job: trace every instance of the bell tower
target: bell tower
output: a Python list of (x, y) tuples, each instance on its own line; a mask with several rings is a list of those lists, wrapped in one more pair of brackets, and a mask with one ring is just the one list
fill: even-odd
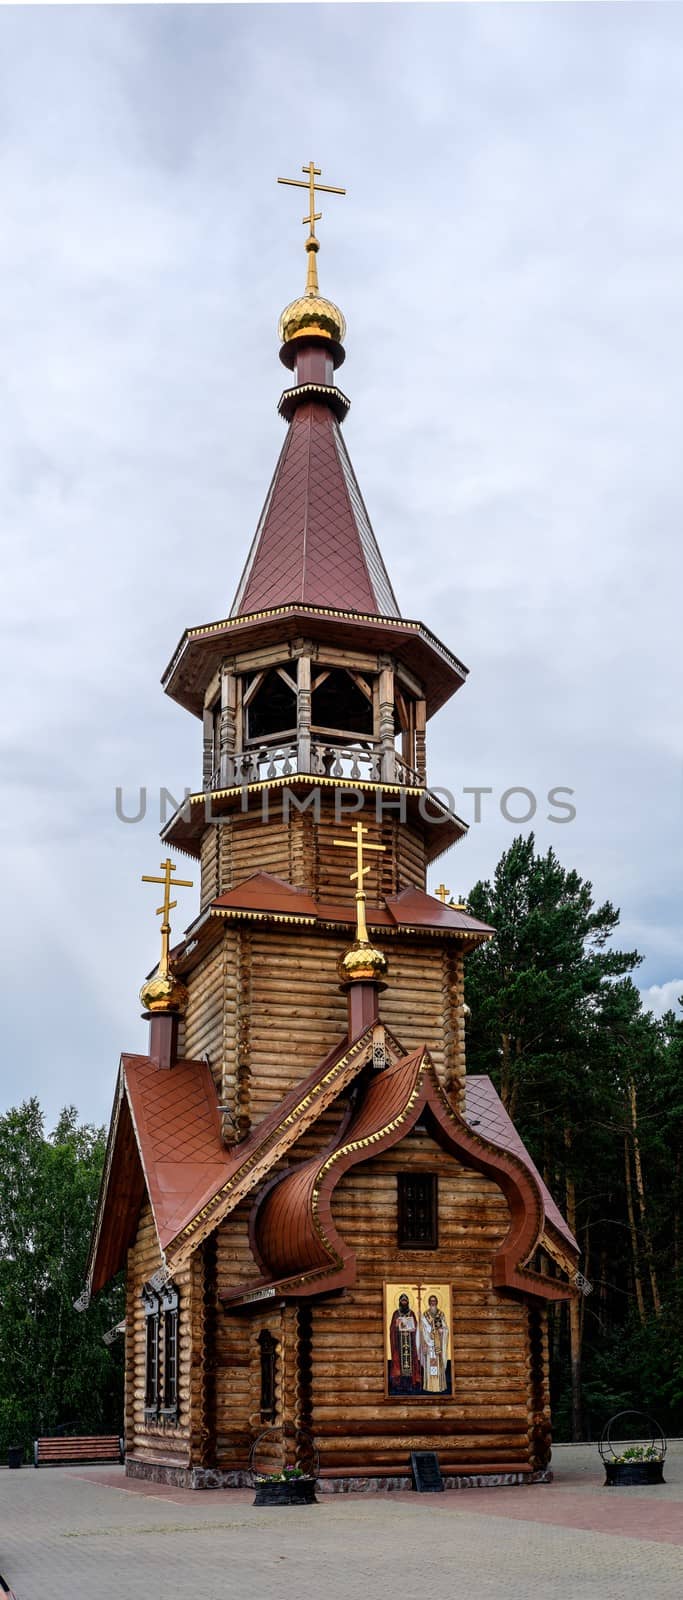
[[(277, 826), (278, 790), (289, 789), (288, 820), (298, 813), (306, 789), (315, 824), (351, 785), (379, 829), (397, 819), (411, 829), (412, 847), (407, 855), (394, 831), (387, 888), (425, 887), (426, 865), (464, 833), (464, 826), (427, 788), (426, 721), (463, 684), (467, 669), (422, 624), (402, 618), (341, 431), (351, 403), (335, 381), (344, 359), (345, 318), (336, 304), (319, 293), (315, 192), (345, 193), (318, 183), (319, 170), (309, 163), (306, 180), (278, 180), (309, 190), (306, 287), (279, 318), (280, 359), (293, 377), (277, 404), (288, 429), (228, 618), (189, 630), (183, 637), (163, 679), (166, 692), (203, 721), (202, 785), (165, 830), (168, 843), (202, 859), (202, 901), (231, 887), (244, 865), (237, 841), (236, 853), (216, 845), (219, 830), (238, 835), (246, 811), (261, 811), (264, 828)], [(297, 866), (295, 881), (317, 895), (327, 884), (312, 861)], [(272, 858), (282, 867), (284, 840)]]
[[(392, 923), (386, 903), (409, 893), (426, 896), (427, 867), (466, 832), (465, 824), (428, 788), (426, 734), (429, 719), (465, 681), (466, 668), (422, 623), (402, 616), (341, 431), (351, 403), (335, 380), (345, 358), (346, 323), (342, 311), (319, 288), (316, 194), (345, 192), (321, 184), (319, 170), (309, 163), (301, 180), (279, 180), (308, 191), (305, 291), (286, 306), (279, 320), (280, 358), (291, 380), (277, 404), (287, 431), (228, 617), (185, 632), (162, 680), (167, 693), (203, 723), (202, 783), (177, 812), (162, 835), (167, 846), (201, 862), (200, 930), (179, 958), (190, 996), (183, 1044), (188, 1052), (218, 1030), (194, 1025), (207, 994), (196, 964), (207, 937), (206, 925), (221, 917), (235, 929), (236, 950), (227, 960), (226, 983), (236, 960), (235, 1006), (243, 1018), (243, 1047), (229, 1041), (231, 1024), (222, 1028), (215, 1071), (222, 1099), (230, 1103), (225, 1057), (233, 1056), (228, 1075), (239, 1082), (239, 1054), (247, 1055), (246, 1033), (253, 1034), (253, 939), (247, 931), (248, 914), (266, 921), (279, 912), (296, 929), (307, 897), (307, 914), (316, 919), (316, 938), (332, 941), (328, 979), (342, 950), (333, 943), (355, 919), (355, 892), (335, 841), (343, 824), (361, 820), (367, 845), (366, 907), (369, 927)], [(304, 952), (296, 937), (290, 943), (292, 983), (297, 985), (297, 952)], [(445, 987), (454, 984), (461, 1007), (461, 975), (448, 970)], [(338, 1014), (328, 984), (324, 1007), (331, 1021)], [(450, 1054), (464, 1043), (459, 1012)]]
[[(196, 1487), (242, 1485), (267, 1419), (275, 1425), (268, 1469), (291, 1460), (289, 1443), (303, 1435), (320, 1446), (320, 1477), (343, 1489), (360, 1476), (379, 1486), (408, 1480), (408, 1443), (438, 1452), (446, 1471), (499, 1483), (546, 1471), (549, 1454), (546, 1301), (572, 1296), (577, 1247), (488, 1079), (465, 1074), (464, 957), (494, 932), (451, 901), (445, 884), (427, 893), (427, 867), (464, 834), (465, 826), (428, 784), (426, 741), (428, 721), (464, 682), (465, 667), (421, 622), (402, 617), (352, 467), (341, 430), (350, 404), (335, 380), (344, 358), (345, 317), (318, 284), (317, 194), (331, 191), (311, 162), (291, 185), (308, 190), (306, 289), (280, 317), (281, 358), (291, 381), (278, 402), (286, 436), (230, 613), (185, 632), (164, 677), (166, 691), (203, 724), (203, 779), (164, 830), (170, 853), (149, 881), (160, 888), (161, 958), (140, 994), (151, 1025), (148, 1054), (122, 1057), (83, 1303), (126, 1265), (126, 1449), (129, 1474)], [(196, 875), (175, 862), (176, 851), (200, 862), (201, 906), (183, 940), (170, 947), (174, 889)], [(560, 1273), (543, 1270), (544, 1251)]]

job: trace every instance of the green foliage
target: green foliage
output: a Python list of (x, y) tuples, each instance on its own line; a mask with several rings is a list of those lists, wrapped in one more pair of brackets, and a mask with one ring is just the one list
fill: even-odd
[(72, 1303), (81, 1293), (104, 1156), (104, 1130), (78, 1124), (75, 1108), (64, 1108), (52, 1134), (46, 1138), (43, 1115), (37, 1100), (29, 1100), (0, 1119), (0, 1454), (13, 1444), (29, 1446), (32, 1438), (71, 1421), (89, 1432), (120, 1432), (122, 1408), (122, 1340), (106, 1348), (101, 1336), (123, 1316), (122, 1288), (117, 1284), (97, 1297), (86, 1313), (77, 1313)]
[(582, 1251), (582, 1270), (595, 1287), (581, 1306), (582, 1369), (580, 1394), (576, 1359), (572, 1394), (567, 1313), (556, 1307), (550, 1316), (555, 1437), (597, 1433), (614, 1412), (633, 1406), (652, 1412), (666, 1430), (683, 1432), (683, 1295), (681, 1291), (683, 1100), (683, 1025), (672, 1013), (661, 1022), (644, 1012), (631, 974), (642, 958), (614, 947), (620, 915), (610, 902), (595, 906), (591, 884), (562, 866), (552, 850), (538, 856), (533, 835), (517, 838), (499, 862), (492, 882), (478, 882), (468, 898), (472, 913), (496, 928), (496, 937), (467, 960), (466, 979), (471, 1018), (468, 1030), (468, 1071), (489, 1072), (560, 1208), (574, 1210), (576, 1234)]

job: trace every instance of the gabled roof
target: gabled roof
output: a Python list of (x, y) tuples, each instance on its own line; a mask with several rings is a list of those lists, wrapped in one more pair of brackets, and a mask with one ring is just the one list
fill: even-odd
[[(258, 1124), (248, 1139), (230, 1150), (222, 1143), (217, 1094), (209, 1067), (204, 1061), (180, 1061), (169, 1069), (161, 1068), (149, 1056), (122, 1056), (88, 1268), (88, 1286), (95, 1293), (124, 1265), (127, 1249), (133, 1241), (145, 1192), (150, 1200), (160, 1249), (176, 1262), (192, 1252), (240, 1199), (268, 1176), (271, 1167), (350, 1083), (372, 1048), (372, 1028), (350, 1043), (344, 1040)], [(389, 1049), (401, 1052), (387, 1029)]]
[(330, 406), (312, 401), (300, 405), (294, 412), (232, 608), (231, 616), (244, 615), (292, 602), (397, 617), (400, 613), (337, 422)]
[(124, 1265), (128, 1247), (134, 1241), (141, 1206), (146, 1192), (150, 1202), (160, 1247), (162, 1251), (188, 1213), (194, 1215), (208, 1183), (217, 1184), (225, 1169), (227, 1152), (222, 1142), (216, 1092), (208, 1065), (200, 1061), (180, 1061), (171, 1069), (162, 1069), (147, 1056), (123, 1055), (121, 1063), (88, 1270), (88, 1285), (95, 1293)]
[(297, 1297), (352, 1285), (356, 1276), (355, 1250), (339, 1235), (330, 1203), (338, 1181), (350, 1168), (399, 1143), (424, 1115), (436, 1140), (466, 1165), (490, 1177), (504, 1193), (511, 1213), (508, 1231), (493, 1257), (493, 1282), (497, 1288), (547, 1299), (565, 1298), (570, 1291), (564, 1283), (526, 1266), (543, 1237), (546, 1218), (544, 1188), (522, 1145), (495, 1144), (456, 1112), (441, 1087), (425, 1046), (366, 1079), (353, 1114), (340, 1128), (335, 1144), (301, 1164), (288, 1169), (259, 1197), (252, 1223), (254, 1246), (264, 1274), (253, 1284), (222, 1292), (221, 1297), (228, 1305), (259, 1303), (265, 1290)]
[[(372, 1027), (350, 1043), (344, 1040), (255, 1127), (248, 1139), (230, 1150), (222, 1144), (217, 1095), (207, 1063), (185, 1060), (166, 1070), (146, 1056), (123, 1056), (88, 1271), (88, 1286), (95, 1293), (120, 1269), (135, 1235), (145, 1191), (149, 1197), (160, 1249), (171, 1269), (179, 1267), (240, 1201), (268, 1182), (274, 1168), (301, 1137), (353, 1082), (368, 1062), (373, 1039)], [(519, 1271), (536, 1242), (548, 1243), (548, 1227), (565, 1252), (560, 1264), (569, 1267), (578, 1254), (578, 1247), (487, 1077), (466, 1079), (466, 1110), (464, 1119), (453, 1109), (437, 1082), (425, 1048), (407, 1056), (389, 1030), (385, 1030), (389, 1067), (373, 1074), (350, 1120), (344, 1117), (334, 1146), (310, 1162), (294, 1167), (272, 1191), (272, 1206), (281, 1208), (288, 1194), (296, 1197), (291, 1226), (298, 1242), (298, 1274), (304, 1284), (309, 1271), (347, 1270), (335, 1249), (325, 1262), (317, 1259), (314, 1236), (306, 1244), (306, 1215), (322, 1168), (341, 1171), (352, 1146), (354, 1161), (404, 1136), (427, 1104), (436, 1122), (436, 1133), (462, 1161), (487, 1172), (503, 1188), (511, 1204), (534, 1212), (534, 1231), (515, 1231), (515, 1251), (522, 1240), (528, 1255), (505, 1256), (512, 1278), (501, 1278), (499, 1285), (530, 1293), (541, 1292), (539, 1275)], [(259, 1250), (285, 1278), (292, 1263), (282, 1240), (291, 1230), (288, 1222), (274, 1254), (272, 1227), (260, 1236)]]

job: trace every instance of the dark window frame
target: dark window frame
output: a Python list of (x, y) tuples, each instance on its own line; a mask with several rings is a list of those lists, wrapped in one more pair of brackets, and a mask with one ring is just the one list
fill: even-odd
[(432, 1250), (438, 1248), (438, 1173), (419, 1170), (397, 1173), (397, 1244), (400, 1249), (411, 1249)]
[(160, 1387), (162, 1396), (161, 1415), (165, 1420), (177, 1420), (179, 1411), (179, 1303), (177, 1291), (173, 1285), (168, 1285), (160, 1294), (160, 1308), (163, 1320), (164, 1337), (163, 1342), (163, 1358), (162, 1381)]
[(151, 1284), (145, 1284), (142, 1291), (145, 1317), (145, 1368), (144, 1417), (147, 1422), (177, 1421), (179, 1414), (179, 1385), (180, 1329), (178, 1292), (173, 1284), (166, 1285), (160, 1290), (153, 1289)]
[(276, 1413), (276, 1374), (278, 1342), (269, 1329), (262, 1329), (258, 1336), (258, 1341), (260, 1352), (260, 1376), (261, 1380), (260, 1399), (260, 1418), (262, 1422), (274, 1422)]
[(144, 1412), (146, 1420), (157, 1419), (159, 1411), (160, 1327), (159, 1300), (155, 1294), (144, 1288), (142, 1292), (145, 1316), (145, 1375)]

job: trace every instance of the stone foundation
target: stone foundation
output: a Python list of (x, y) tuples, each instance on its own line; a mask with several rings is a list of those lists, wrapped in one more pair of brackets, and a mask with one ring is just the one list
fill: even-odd
[[(126, 1456), (125, 1469), (126, 1476), (176, 1487), (197, 1490), (253, 1488), (251, 1473), (246, 1470), (232, 1471), (213, 1468), (187, 1468), (139, 1460)], [(375, 1477), (367, 1476), (319, 1479), (316, 1486), (317, 1494), (342, 1494), (351, 1493), (374, 1494), (411, 1490), (412, 1478), (408, 1473), (404, 1475)], [(552, 1473), (547, 1470), (533, 1475), (513, 1471), (498, 1473), (444, 1474), (443, 1479), (445, 1489), (459, 1489), (520, 1485), (530, 1482), (552, 1482)]]

